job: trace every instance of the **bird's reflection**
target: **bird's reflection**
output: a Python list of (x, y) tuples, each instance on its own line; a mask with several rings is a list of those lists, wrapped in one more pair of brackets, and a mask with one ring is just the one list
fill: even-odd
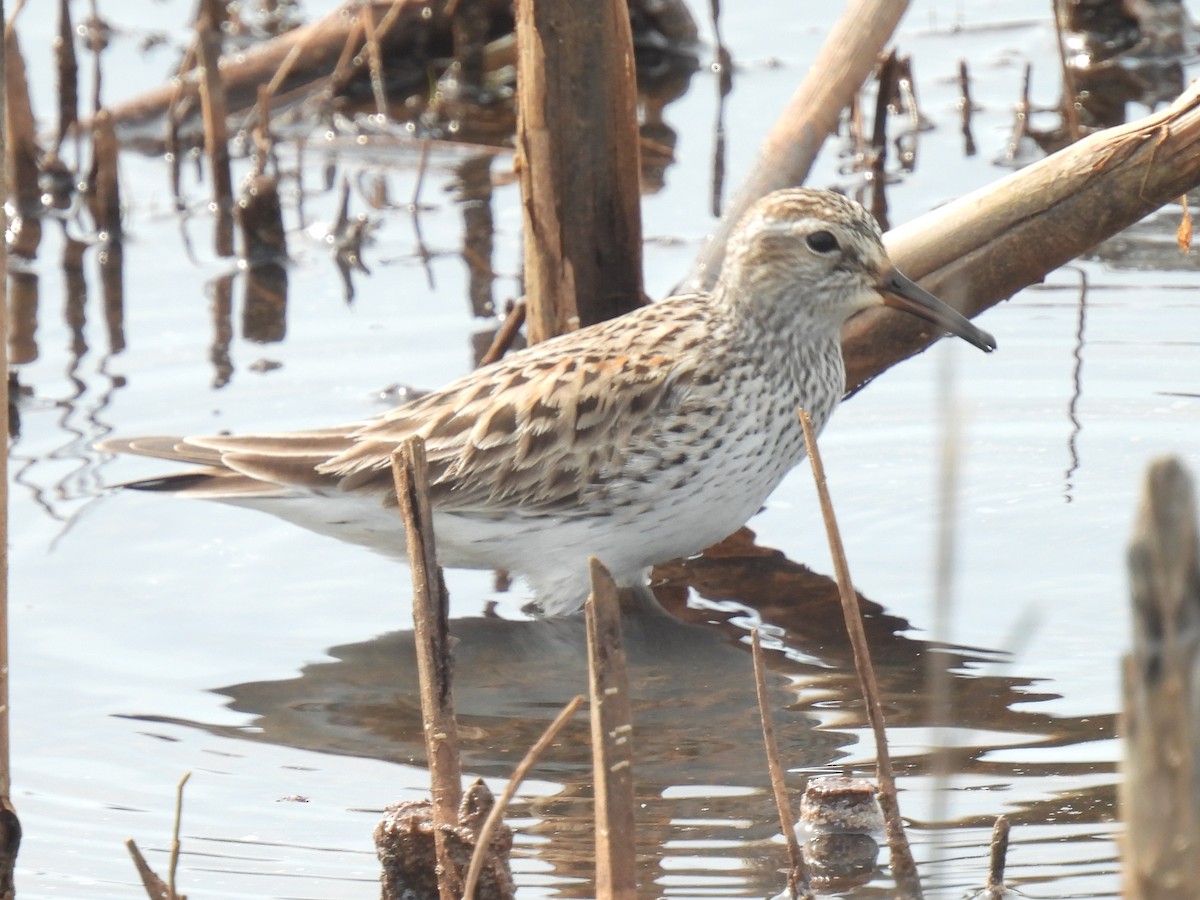
[[(663, 608), (626, 611), (623, 630), (634, 702), (635, 760), (643, 884), (662, 879), (665, 856), (674, 876), (685, 878), (714, 864), (711, 841), (727, 842), (717, 854), (738, 860), (738, 895), (776, 890), (783, 849), (771, 840), (777, 826), (769, 794), (747, 639), (747, 624), (757, 623), (769, 638), (770, 686), (781, 756), (798, 790), (806, 775), (850, 770), (845, 758), (872, 759), (874, 749), (856, 745), (864, 720), (834, 582), (756, 544), (745, 530), (703, 556), (658, 569), (656, 591)], [(333, 661), (309, 664), (297, 678), (220, 687), (231, 708), (251, 717), (241, 728), (146, 715), (136, 718), (185, 724), (218, 734), (318, 751), (423, 765), (425, 756), (413, 633), (400, 631), (327, 650)], [(479, 617), (454, 620), (454, 689), (464, 770), (472, 774), (505, 778), (568, 699), (586, 689), (585, 623), (580, 616), (526, 621)], [(1029, 681), (980, 671), (998, 669), (1002, 654), (931, 644), (909, 636), (910, 624), (865, 600), (866, 625), (890, 725), (916, 727), (950, 723), (971, 741), (951, 754), (955, 774), (995, 772), (985, 758), (1000, 731), (1006, 748), (1095, 740), (1095, 720), (1062, 720), (1039, 712)], [(565, 879), (590, 878), (593, 849), (588, 725), (583, 717), (571, 724), (531, 776), (560, 786), (554, 797), (528, 801), (524, 814), (537, 820), (524, 833), (554, 838), (528, 849)], [(934, 723), (923, 693), (925, 659), (931, 653), (954, 681), (951, 721)], [(936, 762), (933, 748), (904, 757), (899, 770), (906, 774), (928, 773)], [(679, 842), (699, 841), (692, 850), (679, 850)]]

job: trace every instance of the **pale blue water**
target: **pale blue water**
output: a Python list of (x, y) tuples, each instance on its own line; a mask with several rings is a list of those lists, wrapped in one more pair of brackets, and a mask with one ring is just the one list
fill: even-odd
[[(98, 496), (98, 483), (159, 471), (150, 461), (100, 461), (87, 447), (105, 435), (299, 427), (359, 419), (383, 408), (374, 395), (395, 381), (434, 387), (471, 366), (467, 271), (460, 255), (462, 211), (445, 189), (461, 156), (432, 157), (419, 224), (431, 260), (423, 267), (408, 214), (380, 213), (350, 307), (318, 227), (335, 217), (337, 192), (320, 188), (326, 158), (351, 175), (385, 173), (393, 199), (406, 203), (417, 177), (413, 148), (315, 144), (301, 161), (285, 146), (284, 166), (303, 168), (305, 223), (285, 184), (291, 267), (286, 341), (260, 345), (241, 336), (242, 281), (234, 282), (232, 382), (213, 390), (211, 287), (230, 265), (212, 258), (204, 186), (187, 176), (192, 215), (183, 223), (171, 207), (165, 165), (130, 153), (121, 158), (127, 225), (124, 352), (110, 354), (94, 254), (86, 256), (85, 351), (72, 350), (58, 230), (49, 228), (33, 270), (39, 278), (38, 357), (17, 367), (28, 397), (12, 459), (12, 674), (14, 799), (26, 830), (18, 875), (22, 896), (137, 897), (140, 889), (120, 841), (132, 835), (164, 869), (176, 780), (189, 769), (180, 887), (195, 897), (369, 897), (378, 891), (370, 834), (382, 806), (423, 790), (407, 719), (388, 704), (413, 690), (405, 659), (409, 587), (406, 568), (250, 512), (147, 495)], [(940, 797), (957, 829), (913, 833), (929, 885), (952, 897), (983, 884), (990, 819), (1003, 812), (1014, 818), (1010, 883), (1033, 897), (1117, 895), (1114, 795), (1119, 658), (1129, 643), (1123, 558), (1142, 470), (1155, 453), (1177, 452), (1199, 471), (1196, 273), (1181, 266), (1130, 272), (1087, 261), (982, 316), (1001, 348), (990, 356), (950, 344), (894, 369), (837, 412), (821, 443), (855, 581), (864, 594), (912, 624), (879, 646), (894, 719), (905, 813), (921, 823)], [(632, 626), (640, 711), (643, 878), (646, 896), (764, 896), (779, 889), (781, 861), (747, 692), (749, 661), (739, 640), (754, 612), (692, 598), (721, 628), (650, 621)], [(913, 56), (923, 110), (936, 129), (922, 136), (918, 168), (888, 193), (897, 223), (997, 177), (1025, 59), (1033, 60), (1037, 101), (1056, 100), (1056, 50), (1042, 4), (944, 4), (915, 2), (897, 40)], [(487, 573), (448, 573), (463, 649), (459, 704), (473, 736), (466, 767), (494, 778), (506, 772), (570, 693), (583, 665), (571, 627), (520, 622), (521, 594), (495, 595)], [(723, 33), (739, 69), (725, 111), (729, 196), (838, 11), (833, 5), (726, 4)], [(942, 418), (939, 380), (948, 369), (961, 421), (961, 482), (950, 642), (981, 650), (959, 666), (956, 743), (971, 748), (941, 793), (925, 772), (930, 744), (945, 740), (922, 715), (921, 654), (934, 626), (934, 547)], [(683, 276), (708, 228), (716, 85), (705, 69), (663, 116), (679, 137), (664, 191), (644, 199), (647, 289), (657, 297)], [(797, 777), (870, 760), (853, 690), (838, 674), (838, 648), (797, 635), (788, 657), (774, 655), (786, 756)], [(524, 792), (515, 865), (523, 895), (585, 897), (590, 853), (579, 738)], [(751, 524), (762, 542), (823, 573), (831, 570), (807, 469), (797, 469)], [(112, 101), (169, 76), (171, 51), (135, 52), (141, 30), (121, 32), (105, 64), (105, 95)], [(518, 190), (507, 184), (494, 193), (496, 301), (513, 296), (520, 265)], [(41, 122), (51, 126), (50, 8), (35, 3), (19, 19)], [(970, 59), (979, 155), (964, 158), (958, 134), (956, 72), (959, 57)], [(179, 28), (189, 4), (148, 3), (136, 28)], [(809, 184), (846, 186), (831, 143)], [(1080, 270), (1090, 284), (1083, 339), (1078, 341)], [(493, 598), (505, 622), (477, 618)]]

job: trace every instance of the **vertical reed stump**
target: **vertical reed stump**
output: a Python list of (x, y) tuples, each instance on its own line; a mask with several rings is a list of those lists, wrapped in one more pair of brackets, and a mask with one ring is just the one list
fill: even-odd
[[(8, 622), (8, 435), (6, 431), (4, 445), (5, 452), (0, 455), (0, 897), (6, 899), (15, 896), (14, 871), (22, 834), (21, 827), (11, 800)], [(7, 246), (0, 240), (0, 375), (4, 376), (0, 385), (0, 402), (9, 411), (7, 308)], [(7, 232), (8, 170), (3, 164), (8, 158), (6, 130), (0, 127), (0, 235)], [(0, 122), (8, 122), (8, 73), (7, 41), (0, 42)], [(0, 22), (6, 22), (4, 2), (0, 0)]]
[(630, 311), (642, 304), (642, 263), (636, 94), (631, 32), (625, 0), (597, 0), (583, 4), (569, 0), (520, 0), (516, 3), (518, 52), (518, 163), (524, 211), (525, 271), (529, 337), (535, 342)]
[[(428, 466), (423, 439), (415, 437), (405, 440), (393, 454), (392, 463), (396, 492), (405, 527), (405, 535), (414, 588), (413, 609), (415, 640), (426, 748), (432, 783), (432, 814), (438, 873), (438, 889), (441, 900), (458, 900), (462, 891), (462, 872), (452, 859), (449, 834), (457, 825), (462, 795), (457, 730), (451, 686), (452, 664), (448, 620), (448, 597), (436, 555), (428, 490)], [(464, 871), (471, 858), (467, 852), (461, 866)]]
[(617, 587), (604, 565), (594, 557), (590, 560), (591, 594), (585, 606), (587, 631), (595, 803), (596, 861), (596, 896), (605, 900), (637, 900), (631, 710), (627, 671), (620, 626), (620, 605)]
[(1124, 659), (1124, 708), (1125, 762), (1120, 799), (1124, 830), (1124, 885), (1127, 898), (1182, 899), (1200, 896), (1200, 652), (1200, 567), (1197, 537), (1197, 515), (1193, 480), (1177, 458), (1164, 458), (1151, 463), (1146, 476), (1142, 503), (1128, 553), (1133, 615), (1133, 652)]

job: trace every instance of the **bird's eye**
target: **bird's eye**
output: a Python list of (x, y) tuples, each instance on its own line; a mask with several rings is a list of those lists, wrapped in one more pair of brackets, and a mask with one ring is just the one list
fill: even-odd
[(824, 230), (818, 230), (808, 235), (806, 239), (807, 246), (816, 253), (827, 254), (836, 251), (839, 247), (837, 239), (831, 232)]

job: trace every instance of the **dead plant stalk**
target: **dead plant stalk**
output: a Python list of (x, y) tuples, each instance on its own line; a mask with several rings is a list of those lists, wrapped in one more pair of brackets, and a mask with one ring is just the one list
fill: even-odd
[(807, 453), (811, 464), (828, 538), (856, 669), (866, 704), (867, 717), (875, 738), (877, 759), (877, 775), (893, 874), (901, 897), (919, 898), (923, 896), (917, 871), (901, 820), (895, 782), (887, 743), (886, 730), (877, 682), (863, 625), (857, 596), (850, 577), (848, 564), (827, 486), (825, 473), (812, 424), (806, 411), (799, 408), (798, 413), (804, 434)]
[(431, 509), (428, 496), (428, 463), (423, 439), (415, 436), (405, 440), (392, 455), (392, 467), (396, 492), (403, 521), (413, 582), (413, 616), (425, 741), (431, 778), (435, 845), (439, 871), (439, 894), (442, 900), (457, 900), (462, 894), (458, 870), (449, 857), (445, 832), (458, 824), (458, 811), (462, 798), (460, 757), (451, 685), (451, 658), (448, 627), (448, 599), (441, 571), (436, 559)]
[(800, 845), (795, 833), (795, 823), (790, 806), (783, 769), (779, 755), (765, 679), (765, 667), (759, 629), (754, 627), (751, 632), (752, 655), (757, 699), (761, 720), (770, 780), (790, 863), (789, 879), (789, 891), (792, 898), (812, 898), (809, 871)]
[(515, 769), (507, 784), (478, 833), (475, 847), (464, 884), (463, 900), (474, 900), (475, 892), (484, 862), (488, 855), (492, 837), (515, 793), (532, 768), (557, 737), (561, 730), (574, 715), (585, 700), (584, 695), (576, 695), (563, 709), (547, 728), (541, 737), (529, 750)]

